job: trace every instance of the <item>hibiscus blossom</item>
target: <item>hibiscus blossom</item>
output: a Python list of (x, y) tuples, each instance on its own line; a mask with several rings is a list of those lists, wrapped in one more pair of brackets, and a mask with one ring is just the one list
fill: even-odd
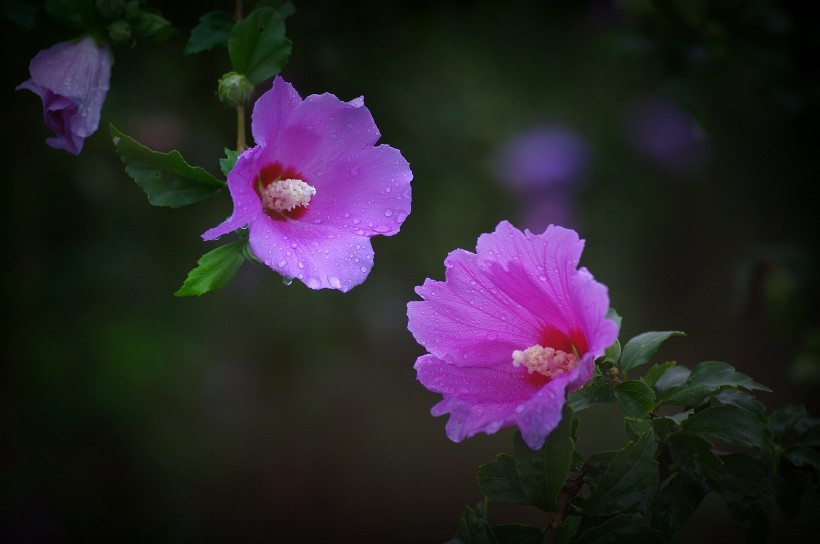
[(444, 399), (432, 408), (432, 415), (451, 414), (446, 429), (449, 438), (457, 442), (481, 432), (492, 434), (502, 427), (517, 426), (529, 447), (536, 449), (542, 446), (546, 437), (559, 423), (567, 392), (577, 389), (592, 377), (595, 359), (617, 338), (617, 325), (605, 317), (609, 304), (607, 287), (595, 280), (587, 270), (578, 266), (584, 243), (573, 230), (550, 225), (542, 235), (519, 231), (504, 220), (493, 233), (479, 236), (475, 254), (462, 250), (452, 251), (445, 260), (445, 282), (429, 280), (415, 290), (424, 300), (408, 302), (409, 331), (430, 352), (418, 358), (415, 365), (419, 381), (430, 390), (442, 394)]
[(313, 289), (332, 288), (345, 292), (365, 280), (373, 265), (373, 253), (370, 238), (377, 235), (389, 236), (397, 233), (410, 211), (412, 173), (407, 162), (398, 150), (386, 145), (374, 146), (381, 135), (361, 97), (346, 103), (331, 94), (312, 95), (303, 100), (290, 84), (277, 76), (272, 88), (256, 101), (252, 117), (252, 131), (256, 145), (242, 153), (228, 177), (228, 185), (234, 205), (233, 213), (226, 221), (202, 235), (206, 241), (248, 225), (250, 250), (265, 264), (286, 278), (297, 278)]
[(87, 36), (78, 42), (62, 42), (40, 52), (32, 59), (29, 69), (31, 78), (15, 88), (31, 90), (41, 98), (43, 105), (43, 115), (46, 126), (55, 132), (56, 136), (48, 138), (45, 142), (50, 146), (77, 155), (81, 152), (85, 139), (97, 130), (101, 112), (109, 87), (112, 60), (109, 47), (97, 45), (91, 37)]

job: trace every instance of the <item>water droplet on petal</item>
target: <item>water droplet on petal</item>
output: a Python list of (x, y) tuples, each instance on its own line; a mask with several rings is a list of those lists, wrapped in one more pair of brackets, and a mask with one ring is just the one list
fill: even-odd
[(281, 260), (280, 262), (279, 260), (278, 266), (281, 268), (286, 266), (287, 262), (285, 260)]
[(393, 215), (393, 213), (392, 209), (387, 209), (384, 211), (384, 215), (387, 217), (389, 217)]
[(287, 286), (287, 285), (291, 285), (293, 281), (293, 278), (289, 277), (282, 277), (283, 284)]

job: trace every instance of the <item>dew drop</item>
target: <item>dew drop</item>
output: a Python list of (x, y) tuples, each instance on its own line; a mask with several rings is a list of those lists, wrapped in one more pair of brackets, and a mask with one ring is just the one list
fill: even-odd
[(336, 289), (340, 289), (341, 287), (341, 283), (339, 278), (337, 277), (329, 277), (329, 282), (332, 288)]
[(354, 218), (352, 222), (357, 225), (358, 224), (361, 222), (360, 219), (356, 218)]
[(284, 285), (291, 285), (293, 281), (293, 278), (289, 277), (282, 277), (282, 281)]
[(360, 267), (361, 272), (367, 272), (367, 268), (365, 266), (361, 266), (363, 267)]
[(281, 267), (285, 267), (287, 263), (285, 260), (280, 260), (282, 261), (279, 261), (278, 265), (281, 269)]
[(538, 276), (538, 279), (543, 282), (546, 282), (547, 280), (546, 276), (543, 275), (543, 274)]
[(393, 215), (393, 211), (391, 209), (387, 209), (384, 211), (384, 215), (387, 217), (389, 217)]

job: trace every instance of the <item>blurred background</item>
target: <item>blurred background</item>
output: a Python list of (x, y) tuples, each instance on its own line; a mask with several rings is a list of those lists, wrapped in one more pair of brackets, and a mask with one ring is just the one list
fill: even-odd
[[(454, 248), (474, 249), (477, 236), (504, 219), (539, 232), (552, 222), (573, 227), (588, 241), (581, 263), (609, 288), (612, 305), (623, 316), (622, 341), (647, 330), (684, 330), (689, 336), (670, 339), (657, 356), (691, 366), (703, 360), (724, 360), (774, 390), (759, 397), (771, 409), (802, 402), (819, 415), (820, 367), (818, 175), (818, 20), (802, 12), (798, 0), (657, 0), (476, 2), (351, 0), (346, 2), (294, 2), (297, 12), (286, 21), (294, 52), (282, 75), (304, 95), (329, 91), (347, 101), (363, 94), (386, 143), (401, 150), (413, 168), (413, 211), (396, 237), (375, 237), (376, 264), (367, 282), (346, 294), (284, 284), (273, 271), (246, 263), (226, 288), (199, 298), (172, 297), (200, 256), (211, 248), (198, 237), (232, 211), (228, 194), (179, 210), (152, 207), (124, 170), (107, 133), (108, 123), (157, 150), (179, 149), (188, 161), (218, 174), (218, 159), (235, 141), (235, 116), (215, 99), (216, 81), (230, 66), (224, 49), (183, 57), (182, 48), (201, 14), (214, 9), (233, 10), (233, 2), (152, 2), (179, 31), (165, 43), (118, 48), (101, 126), (78, 158), (46, 146), (40, 101), (30, 92), (15, 92), (36, 52), (73, 35), (44, 16), (31, 31), (0, 20), (2, 141), (2, 379), (0, 383), (0, 527), (5, 542), (129, 541), (270, 542), (443, 542), (453, 535), (463, 506), (480, 501), (475, 469), (512, 447), (513, 429), (455, 444), (444, 437), (445, 419), (428, 415), (438, 398), (416, 382), (412, 363), (424, 351), (406, 330), (406, 303), (426, 277), (443, 279), (443, 258)], [(706, 499), (679, 542), (741, 542), (720, 500)], [(626, 437), (605, 411), (590, 410), (581, 423), (581, 448), (589, 452), (620, 447)], [(818, 512), (808, 507), (795, 522), (775, 518), (775, 540), (808, 541)], [(543, 523), (537, 512), (492, 505), (490, 520)]]

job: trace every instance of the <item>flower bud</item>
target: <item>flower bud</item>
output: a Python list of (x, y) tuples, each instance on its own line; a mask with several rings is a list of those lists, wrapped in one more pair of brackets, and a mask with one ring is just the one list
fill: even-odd
[(223, 75), (219, 81), (218, 86), (218, 95), (220, 100), (226, 107), (233, 108), (240, 106), (244, 106), (249, 105), (254, 88), (245, 75), (234, 72), (230, 72)]

